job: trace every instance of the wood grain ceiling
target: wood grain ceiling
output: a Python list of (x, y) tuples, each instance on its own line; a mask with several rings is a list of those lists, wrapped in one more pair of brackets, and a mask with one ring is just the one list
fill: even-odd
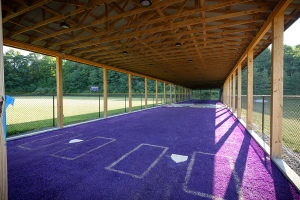
[[(153, 4), (146, 8), (142, 8), (138, 0), (2, 0), (3, 29), (5, 45), (31, 50), (23, 45), (26, 44), (78, 57), (78, 60), (87, 60), (160, 79), (190, 88), (216, 88), (222, 86), (226, 78), (258, 32), (278, 2), (274, 0), (232, 0), (226, 1), (218, 0), (153, 0)], [(294, 0), (285, 11), (285, 28), (289, 27), (300, 16), (300, 0)], [(255, 57), (271, 43), (271, 30), (270, 29), (254, 49)], [(67, 30), (59, 25), (64, 21), (71, 26)], [(179, 42), (182, 46), (175, 46)]]

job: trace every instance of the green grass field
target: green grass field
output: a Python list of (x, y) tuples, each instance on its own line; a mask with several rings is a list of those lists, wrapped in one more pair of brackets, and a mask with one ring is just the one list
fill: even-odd
[[(57, 126), (56, 117), (56, 99), (51, 96), (14, 96), (15, 100), (14, 106), (9, 106), (7, 110), (7, 135), (10, 136), (30, 131), (34, 131), (46, 128)], [(103, 101), (102, 96), (100, 100), (98, 96), (67, 96), (63, 98), (64, 114), (64, 123), (65, 125), (103, 117)], [(110, 116), (127, 112), (129, 111), (129, 107), (128, 96), (125, 101), (125, 95), (123, 95), (118, 97), (108, 96), (108, 115)], [(132, 102), (133, 111), (145, 108), (144, 96), (138, 94), (138, 97), (133, 97)], [(152, 107), (156, 106), (156, 102), (154, 98), (149, 96), (148, 101), (148, 107)], [(161, 98), (158, 99), (158, 104), (163, 103)]]
[[(287, 147), (295, 152), (300, 156), (300, 97), (284, 97), (283, 106), (283, 125), (282, 129), (283, 139), (283, 144)], [(270, 97), (265, 97), (266, 102), (264, 104), (264, 128), (262, 125), (262, 108), (263, 106), (261, 102), (253, 102), (253, 118), (254, 130), (258, 132), (263, 133), (270, 136)], [(247, 110), (246, 109), (246, 100), (245, 96), (242, 100), (242, 113), (243, 119), (246, 119)], [(262, 99), (262, 97), (254, 97), (254, 101), (257, 100)]]

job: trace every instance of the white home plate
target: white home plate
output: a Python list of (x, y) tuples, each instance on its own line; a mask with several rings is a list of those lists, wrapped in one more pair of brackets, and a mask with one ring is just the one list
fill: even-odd
[(80, 139), (73, 139), (68, 142), (70, 143), (78, 143), (84, 141)]
[(172, 160), (177, 163), (183, 162), (187, 161), (188, 157), (189, 156), (180, 155), (176, 154), (172, 154), (171, 157)]

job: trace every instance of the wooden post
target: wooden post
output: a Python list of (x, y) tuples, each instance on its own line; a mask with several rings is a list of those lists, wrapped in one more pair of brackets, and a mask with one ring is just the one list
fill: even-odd
[(0, 73), (0, 102), (3, 104), (0, 104), (1, 108), (0, 109), (2, 111), (0, 114), (0, 199), (3, 200), (7, 200), (8, 198), (8, 188), (7, 169), (7, 151), (6, 142), (4, 136), (3, 112), (4, 110), (5, 102), (5, 98), (4, 77), (4, 68), (3, 47), (3, 36), (2, 15), (2, 5), (0, 0), (0, 17), (1, 15), (0, 22)]
[(232, 84), (233, 82), (232, 87), (232, 112), (235, 113), (236, 111), (236, 97), (235, 99), (236, 93), (236, 71), (234, 71), (233, 75)]
[(239, 64), (238, 67), (238, 99), (237, 114), (237, 118), (240, 119), (241, 119), (241, 113), (242, 109), (241, 100), (241, 93), (242, 83), (241, 68), (241, 64)]
[(272, 69), (271, 92), (271, 101), (270, 132), (270, 153), (272, 158), (282, 158), (282, 130), (283, 96), (283, 54), (284, 48), (283, 44), (284, 22), (284, 13), (282, 12), (272, 20)]
[(132, 75), (130, 74), (128, 74), (128, 89), (129, 95), (128, 93), (129, 97), (129, 112), (132, 112)]
[(253, 50), (250, 50), (247, 55), (248, 60), (247, 75), (247, 114), (246, 125), (248, 130), (252, 130), (253, 129), (252, 125), (252, 121), (253, 103)]
[(212, 100), (212, 91), (210, 87), (210, 100)]
[(230, 76), (229, 78), (229, 106), (231, 110), (232, 108), (232, 80)]
[(104, 118), (107, 118), (108, 116), (108, 88), (107, 73), (107, 68), (103, 68), (103, 102), (104, 114)]
[(62, 78), (63, 80), (62, 69), (62, 58), (61, 56), (57, 56), (56, 59), (56, 71), (57, 89), (57, 117), (58, 127), (61, 128), (63, 127), (63, 83)]
[(164, 104), (166, 104), (166, 83), (164, 81)]
[(156, 88), (156, 107), (158, 104), (158, 81), (156, 80), (155, 82), (156, 86), (155, 84)]
[(147, 79), (146, 77), (144, 83), (145, 81), (144, 85), (145, 83), (145, 108), (147, 108), (148, 92), (148, 84)]
[(177, 101), (177, 90), (176, 92), (177, 85), (174, 85), (174, 95), (175, 99), (174, 97), (174, 103), (178, 102)]
[(172, 87), (173, 87), (171, 83), (170, 85), (170, 104), (172, 104)]

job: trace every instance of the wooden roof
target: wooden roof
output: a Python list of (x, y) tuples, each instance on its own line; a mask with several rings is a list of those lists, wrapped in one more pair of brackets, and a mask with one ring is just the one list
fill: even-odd
[[(226, 78), (260, 30), (274, 9), (281, 1), (271, 0), (227, 0), (152, 0), (153, 4), (146, 8), (142, 8), (138, 0), (2, 0), (2, 5), (4, 44), (33, 51), (39, 51), (46, 48), (50, 52), (62, 53), (67, 56), (71, 55), (79, 61), (91, 61), (163, 80), (190, 88), (214, 88), (222, 86)], [(285, 10), (285, 28), (289, 27), (300, 16), (300, 0), (294, 0)], [(253, 50), (255, 57), (271, 43), (271, 30), (268, 30)], [(59, 25), (64, 21), (71, 26), (67, 30)], [(176, 46), (175, 43), (181, 43), (181, 46)], [(243, 61), (243, 66), (247, 65)]]

